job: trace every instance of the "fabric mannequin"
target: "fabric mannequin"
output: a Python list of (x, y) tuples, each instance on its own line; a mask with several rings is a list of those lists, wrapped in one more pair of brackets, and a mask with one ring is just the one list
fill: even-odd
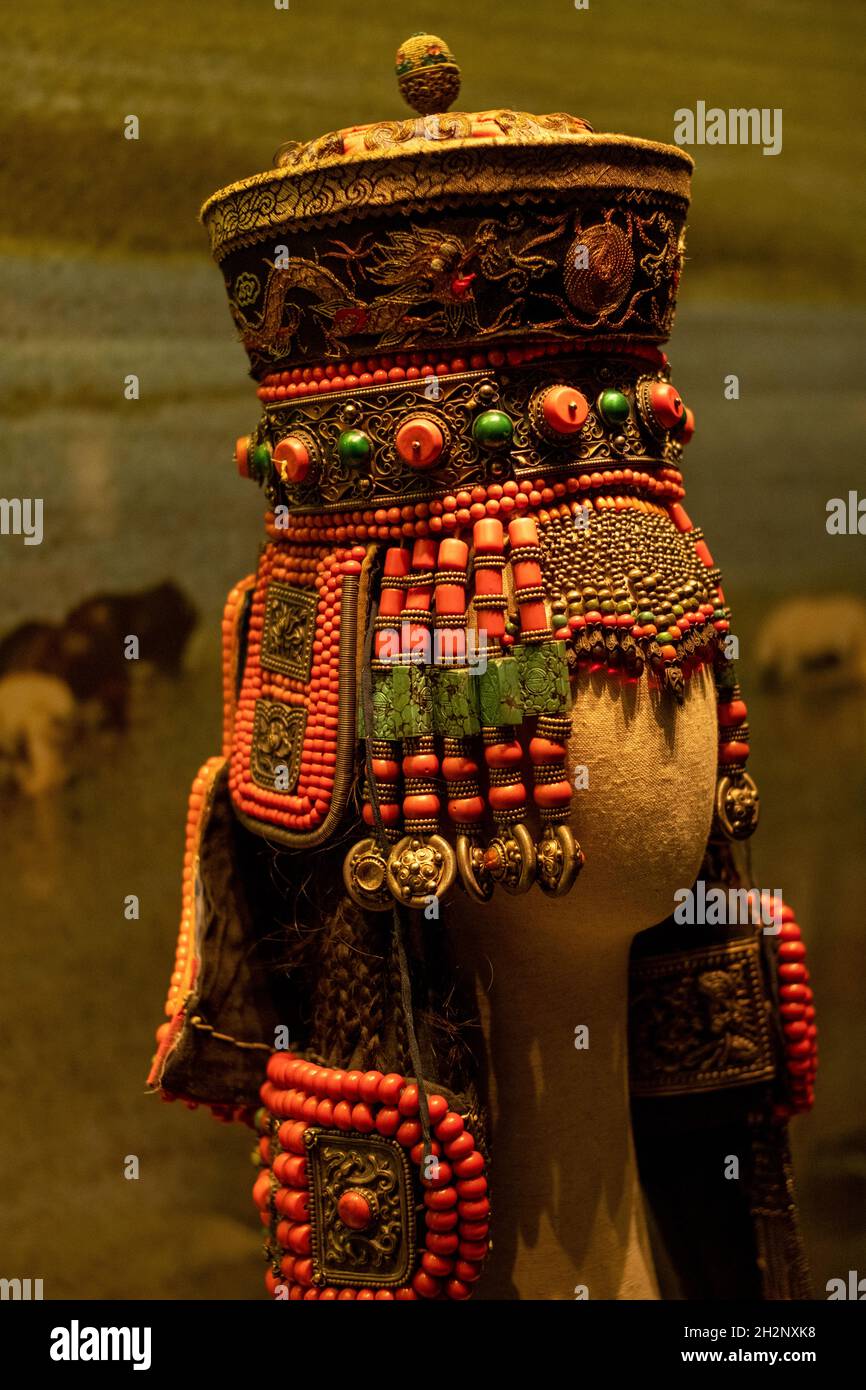
[[(573, 895), (552, 902), (535, 889), (524, 898), (504, 898), (496, 914), (480, 913), (458, 898), (449, 916), (452, 947), (461, 969), (474, 974), (488, 1056), (496, 1196), (502, 1214), (478, 1296), (494, 1298), (569, 1299), (584, 1284), (590, 1298), (649, 1298), (658, 1296), (631, 1136), (626, 1043), (628, 956), (633, 935), (669, 915), (674, 889), (692, 883), (699, 870), (711, 818), (716, 774), (715, 692), (708, 676), (692, 680), (682, 708), (655, 699), (642, 684), (626, 685), (595, 676), (595, 699), (576, 698), (569, 761), (588, 767), (588, 786), (577, 794), (572, 824), (588, 859)], [(589, 1047), (577, 1051), (573, 1032), (580, 1023), (589, 1027)]]

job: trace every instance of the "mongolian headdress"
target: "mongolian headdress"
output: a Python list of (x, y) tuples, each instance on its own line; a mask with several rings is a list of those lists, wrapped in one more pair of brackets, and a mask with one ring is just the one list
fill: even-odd
[[(457, 997), (439, 918), (448, 894), (465, 893), (494, 913), (497, 893), (570, 893), (580, 870), (567, 751), (574, 673), (600, 667), (679, 699), (698, 665), (713, 669), (718, 693), (719, 765), (707, 875), (729, 887), (745, 883), (737, 849), (758, 819), (744, 704), (726, 642), (731, 618), (707, 543), (683, 508), (682, 454), (695, 426), (660, 350), (671, 328), (682, 261), (692, 161), (681, 149), (594, 130), (572, 115), (446, 111), (459, 89), (459, 70), (442, 40), (417, 34), (397, 54), (398, 83), (416, 114), (282, 147), (274, 169), (217, 192), (201, 210), (263, 407), (258, 426), (236, 445), (237, 467), (267, 498), (266, 533), (256, 572), (230, 592), (224, 620), (224, 749), (196, 777), (189, 809), (181, 936), (150, 1083), (164, 1094), (254, 1122), (260, 1134), (256, 1200), (268, 1232), (268, 1287), (292, 1298), (467, 1298), (488, 1250), (492, 1200), (471, 1001)], [(737, 1219), (765, 1296), (796, 1296), (805, 1289), (784, 1138), (786, 1116), (810, 1103), (815, 1068), (814, 1013), (799, 931), (787, 907), (778, 933), (703, 934), (699, 950), (669, 925), (641, 934), (632, 956), (631, 1079), (642, 1176), (659, 1221), (682, 1247), (669, 1174), (652, 1169), (652, 1135), (661, 1126), (681, 1132), (684, 1155), (711, 1111), (751, 1155)], [(710, 1287), (685, 1249), (691, 1292)]]

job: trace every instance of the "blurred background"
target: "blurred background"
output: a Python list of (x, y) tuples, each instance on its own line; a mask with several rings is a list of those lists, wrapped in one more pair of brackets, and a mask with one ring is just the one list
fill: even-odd
[[(44, 498), (44, 542), (0, 536), (0, 885), (0, 1070), (5, 1119), (0, 1147), (0, 1274), (44, 1278), (46, 1298), (260, 1297), (261, 1246), (246, 1175), (250, 1134), (145, 1095), (144, 1082), (174, 951), (187, 788), (199, 764), (220, 746), (219, 622), (224, 593), (256, 563), (260, 494), (238, 479), (230, 457), (235, 437), (254, 426), (259, 408), (196, 211), (213, 189), (268, 167), (279, 143), (403, 112), (393, 75), (393, 53), (409, 32), (429, 28), (450, 42), (464, 70), (460, 109), (568, 110), (604, 129), (671, 141), (677, 107), (783, 108), (783, 151), (769, 158), (754, 146), (698, 146), (686, 265), (671, 352), (675, 382), (697, 414), (698, 431), (686, 457), (687, 508), (707, 534), (733, 607), (764, 817), (753, 851), (759, 881), (794, 902), (808, 942), (821, 1026), (818, 1107), (793, 1125), (803, 1222), (818, 1296), (829, 1278), (866, 1271), (866, 920), (866, 603), (866, 536), (826, 534), (826, 502), (862, 488), (866, 394), (859, 377), (864, 351), (866, 9), (859, 0), (679, 2), (537, 0), (407, 1), (400, 8), (307, 0), (217, 0), (119, 5), (102, 0), (36, 0), (4, 14), (6, 56), (0, 130), (0, 414), (3, 496)], [(125, 663), (117, 638), (129, 632), (163, 634), (155, 662)], [(123, 1180), (126, 1155), (139, 1157), (140, 1180)], [(124, 379), (139, 376), (140, 399), (124, 399)], [(124, 917), (126, 895), (140, 897), (139, 920)], [(124, 139), (126, 116), (138, 116), (140, 139)], [(727, 376), (739, 378), (739, 399), (725, 399)]]

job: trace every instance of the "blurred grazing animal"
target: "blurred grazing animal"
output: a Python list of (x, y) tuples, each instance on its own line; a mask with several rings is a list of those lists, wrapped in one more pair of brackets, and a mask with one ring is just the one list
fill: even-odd
[(70, 772), (72, 750), (80, 730), (80, 713), (69, 687), (57, 677), (34, 672), (0, 677), (0, 785), (28, 796), (36, 796), (63, 784)]
[(765, 688), (809, 691), (866, 688), (866, 602), (853, 595), (840, 594), (816, 598), (796, 598), (779, 603), (759, 631), (756, 650), (760, 677)]
[(97, 702), (104, 725), (118, 729), (126, 727), (133, 662), (125, 659), (125, 638), (134, 634), (139, 640), (139, 659), (166, 675), (178, 674), (187, 642), (197, 623), (197, 612), (177, 585), (168, 581), (136, 594), (98, 594), (74, 607), (60, 623), (28, 622), (13, 630), (0, 643), (0, 677), (15, 673), (36, 672), (56, 677), (66, 685), (78, 703)]

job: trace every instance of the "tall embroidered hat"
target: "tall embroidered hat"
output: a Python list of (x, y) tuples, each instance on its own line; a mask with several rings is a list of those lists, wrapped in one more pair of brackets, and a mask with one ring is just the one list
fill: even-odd
[[(695, 428), (660, 348), (671, 328), (683, 255), (691, 160), (681, 149), (593, 129), (576, 116), (449, 112), (460, 74), (442, 39), (416, 34), (397, 53), (397, 82), (417, 114), (283, 146), (274, 169), (217, 192), (201, 210), (263, 407), (258, 425), (236, 445), (237, 468), (266, 494), (266, 538), (256, 571), (230, 593), (224, 621), (224, 748), (201, 769), (191, 795), (181, 935), (150, 1082), (164, 1094), (255, 1121), (260, 1134), (255, 1194), (268, 1235), (268, 1288), (292, 1298), (465, 1299), (480, 1278), (490, 1236), (489, 1156), (478, 1064), (466, 1034), (476, 1006), (458, 998), (438, 914), (458, 891), (495, 913), (495, 892), (568, 894), (582, 869), (569, 756), (572, 699), (594, 697), (582, 674), (599, 670), (680, 703), (692, 672), (711, 667), (718, 692), (718, 785), (704, 877), (734, 888), (748, 883), (736, 849), (757, 824), (758, 793), (747, 771), (748, 717), (726, 641), (731, 621), (713, 556), (683, 507), (682, 453)], [(805, 1289), (787, 1166), (785, 1117), (811, 1103), (816, 1058), (814, 1010), (799, 928), (786, 907), (778, 937), (705, 930), (700, 949), (649, 934), (635, 953), (632, 983), (631, 1086), (645, 1134), (674, 1121), (684, 1136), (704, 1123), (707, 1096), (734, 1094), (725, 1114), (749, 1158), (741, 1195), (748, 1264), (770, 1297)], [(672, 1206), (656, 1173), (660, 1213)]]
[(327, 364), (377, 353), (432, 352), (443, 344), (482, 349), (545, 337), (563, 343), (605, 337), (650, 344), (664, 342), (670, 331), (681, 263), (692, 160), (677, 148), (620, 135), (596, 134), (585, 120), (563, 114), (536, 116), (504, 109), (468, 115), (445, 110), (460, 88), (456, 66), (443, 41), (421, 34), (406, 42), (398, 56), (399, 85), (419, 116), (351, 128), (281, 148), (275, 169), (219, 191), (206, 202), (201, 215), (225, 279), (231, 310), (257, 376), (311, 362)]

